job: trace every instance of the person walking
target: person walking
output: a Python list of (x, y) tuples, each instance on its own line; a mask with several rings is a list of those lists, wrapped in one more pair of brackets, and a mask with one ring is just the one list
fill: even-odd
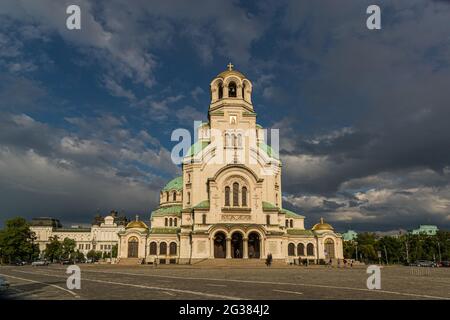
[(267, 256), (266, 263), (267, 267), (270, 267), (272, 262), (272, 255), (270, 252)]

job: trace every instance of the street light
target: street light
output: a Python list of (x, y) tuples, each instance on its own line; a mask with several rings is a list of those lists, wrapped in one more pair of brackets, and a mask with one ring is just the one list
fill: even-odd
[(442, 258), (441, 254), (440, 245), (439, 241), (437, 242), (438, 246), (439, 260), (439, 262), (442, 262)]

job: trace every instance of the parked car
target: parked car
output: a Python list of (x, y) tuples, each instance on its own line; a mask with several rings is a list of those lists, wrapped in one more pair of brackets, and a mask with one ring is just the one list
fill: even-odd
[(437, 267), (437, 264), (435, 262), (427, 260), (418, 260), (413, 263), (413, 266), (422, 267)]
[(9, 288), (10, 284), (9, 283), (5, 278), (0, 276), (0, 291), (5, 291)]
[(40, 260), (32, 262), (32, 264), (30, 265), (35, 266), (48, 266), (49, 264), (49, 262), (45, 260)]
[(22, 260), (16, 260), (14, 264), (14, 265), (19, 266), (23, 266), (27, 264), (27, 262)]
[(69, 259), (68, 259), (64, 260), (63, 259), (60, 263), (63, 265), (71, 265), (75, 263), (71, 260)]
[(450, 261), (441, 261), (441, 265), (439, 266), (444, 267), (450, 267)]

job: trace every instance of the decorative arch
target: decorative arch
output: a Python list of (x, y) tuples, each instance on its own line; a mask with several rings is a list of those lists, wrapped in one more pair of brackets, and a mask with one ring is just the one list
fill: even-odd
[(325, 250), (327, 254), (327, 258), (329, 259), (333, 259), (336, 257), (335, 254), (335, 242), (333, 239), (329, 238), (326, 238), (324, 244)]
[(236, 98), (237, 96), (237, 86), (236, 82), (232, 81), (231, 80), (228, 84), (228, 97), (232, 97)]
[(212, 102), (216, 102), (218, 100), (223, 98), (223, 81), (221, 78), (217, 78), (213, 80), (210, 85), (211, 99)]
[(310, 243), (308, 243), (306, 248), (307, 250), (307, 256), (314, 256), (314, 244)]
[(226, 165), (217, 171), (212, 180), (216, 181), (224, 172), (230, 169), (240, 169), (248, 173), (250, 175), (249, 176), (253, 177), (254, 181), (257, 183), (263, 182), (263, 179), (258, 177), (258, 175), (251, 169), (242, 164), (230, 164)]
[(171, 242), (169, 246), (169, 255), (174, 256), (172, 255), (177, 255), (177, 244), (175, 242)]
[(162, 255), (167, 255), (167, 243), (165, 242), (161, 242), (160, 245), (160, 250), (159, 254)]
[(297, 255), (300, 256), (305, 256), (305, 247), (303, 243), (299, 243), (297, 246)]
[(154, 241), (153, 240), (150, 244), (150, 255), (157, 255), (157, 243)]
[(131, 258), (136, 258), (138, 257), (139, 247), (139, 241), (137, 237), (135, 236), (133, 236), (128, 239), (128, 257)]
[(242, 83), (242, 96), (244, 100), (250, 103), (251, 103), (252, 85), (250, 81), (246, 79), (244, 79)]
[(295, 247), (294, 243), (289, 243), (288, 246), (288, 256), (295, 256)]
[(226, 232), (222, 231), (223, 230), (219, 230), (214, 233), (213, 239), (214, 243), (214, 258), (225, 258), (226, 256), (226, 250), (227, 242), (226, 238), (227, 238)]

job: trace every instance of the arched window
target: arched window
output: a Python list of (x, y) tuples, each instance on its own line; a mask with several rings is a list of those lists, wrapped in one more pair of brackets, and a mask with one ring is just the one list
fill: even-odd
[(165, 218), (165, 226), (168, 226), (168, 218)]
[(204, 224), (205, 226), (206, 222), (206, 214), (203, 214), (202, 217), (202, 224)]
[(285, 223), (285, 227), (288, 228), (289, 224), (289, 222), (286, 218)]
[(165, 242), (161, 242), (160, 245), (160, 255), (166, 255), (167, 253), (167, 244)]
[(293, 243), (289, 243), (288, 248), (288, 256), (295, 256), (295, 245)]
[(305, 254), (305, 248), (303, 243), (299, 243), (297, 247), (297, 255), (300, 256), (304, 256)]
[(174, 218), (174, 226), (177, 226), (177, 218)]
[(234, 82), (230, 82), (228, 86), (229, 93), (228, 96), (231, 97), (235, 97), (237, 96), (237, 92), (236, 83)]
[(169, 192), (166, 192), (166, 202), (170, 201), (169, 200)]
[(239, 185), (236, 181), (234, 184), (233, 182), (233, 206), (239, 206)]
[(307, 246), (307, 255), (310, 256), (314, 256), (314, 245), (311, 243), (310, 242)]
[(274, 194), (276, 195), (276, 200), (275, 203), (277, 207), (278, 205), (278, 193)]
[(238, 136), (234, 134), (232, 135), (233, 139), (233, 146), (236, 147), (238, 146)]
[(190, 192), (187, 192), (187, 204), (190, 204)]
[(169, 246), (169, 254), (172, 255), (176, 255), (177, 253), (177, 244), (175, 242), (171, 242)]
[(174, 190), (173, 195), (173, 201), (176, 201), (176, 193)]
[(242, 99), (245, 99), (245, 82), (242, 86)]
[(156, 255), (157, 253), (157, 243), (155, 242), (151, 242), (150, 245), (150, 255)]
[(242, 189), (242, 206), (245, 207), (247, 206), (247, 188), (244, 186)]
[(242, 135), (240, 134), (237, 135), (238, 139), (238, 144), (236, 144), (240, 147), (242, 147)]
[(187, 176), (188, 177), (188, 181), (186, 182), (190, 183), (191, 181), (191, 175), (189, 172)]
[(293, 228), (293, 221), (291, 218), (290, 223), (290, 228)]
[(325, 250), (328, 258), (332, 259), (335, 258), (335, 254), (334, 241), (332, 239), (328, 238), (325, 242)]
[(170, 218), (169, 221), (169, 226), (171, 227), (173, 222), (172, 218)]
[(218, 98), (221, 99), (223, 98), (223, 87), (222, 83), (219, 83), (218, 86)]
[(225, 206), (230, 206), (230, 187), (226, 186), (225, 189)]
[(225, 146), (228, 146), (226, 147), (230, 146), (230, 135), (227, 133), (225, 133), (225, 140), (224, 142)]
[(269, 225), (270, 225), (270, 215), (266, 215), (266, 224)]

